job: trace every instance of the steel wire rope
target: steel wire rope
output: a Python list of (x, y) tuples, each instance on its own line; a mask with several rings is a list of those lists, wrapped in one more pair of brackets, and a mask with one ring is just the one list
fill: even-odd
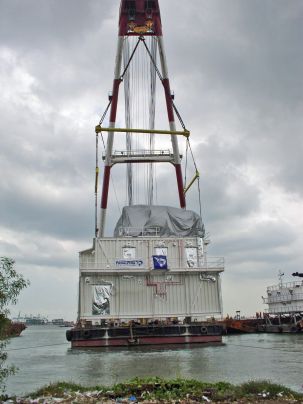
[[(126, 65), (120, 77), (121, 82), (123, 80), (126, 73), (135, 54), (141, 39), (139, 38)], [(111, 98), (99, 122), (100, 127), (101, 126), (104, 120), (107, 113), (112, 102), (112, 100)], [(117, 194), (114, 182), (113, 175), (112, 176), (112, 183), (115, 196), (118, 207), (118, 209), (121, 215), (121, 210), (117, 195)], [(102, 132), (101, 130), (100, 134), (103, 144), (104, 150), (106, 150), (105, 144)]]
[[(151, 37), (150, 41), (151, 43), (151, 52), (146, 43), (145, 38), (142, 38), (143, 43), (149, 56), (151, 60), (151, 65), (153, 65), (155, 71), (154, 75), (151, 67), (150, 69), (150, 78), (151, 82), (150, 86), (151, 86), (150, 102), (152, 106), (149, 111), (150, 113), (150, 129), (154, 128), (155, 114), (155, 91), (156, 81), (155, 79), (157, 74), (161, 81), (163, 80), (162, 76), (156, 64), (157, 44), (155, 38)], [(154, 169), (154, 165), (150, 162), (150, 172), (151, 180), (150, 178), (151, 184), (150, 191), (149, 203), (152, 204), (153, 196), (153, 181), (154, 174), (153, 176), (152, 170)], [(150, 141), (149, 148), (153, 151), (155, 141), (154, 139), (154, 135), (150, 134)]]
[[(133, 127), (136, 127), (136, 102), (137, 104), (136, 95), (136, 84), (137, 86), (136, 79), (136, 67), (137, 63), (138, 53), (136, 53), (132, 66), (133, 76), (133, 81), (132, 94), (131, 96), (133, 100), (132, 121)], [(133, 167), (133, 193), (134, 203), (135, 205), (137, 201), (136, 188), (136, 181), (137, 181), (136, 177), (136, 173), (135, 166), (131, 166)], [(132, 134), (132, 140), (134, 148), (136, 149), (137, 145), (136, 144), (136, 135)], [(134, 39), (135, 38), (132, 38), (132, 44)]]
[[(158, 201), (158, 188), (157, 173), (158, 167), (156, 163), (154, 166), (155, 181), (154, 179), (155, 195), (155, 202), (157, 205)], [(154, 69), (154, 73), (155, 91), (155, 125), (156, 123), (156, 103), (157, 99), (156, 95), (157, 77), (157, 73), (154, 65), (152, 61), (151, 62), (151, 67), (152, 65)], [(158, 43), (158, 37), (154, 37), (156, 38), (153, 38), (155, 45), (155, 54), (157, 57)], [(157, 62), (156, 58), (155, 60), (155, 64)], [(156, 145), (156, 140), (155, 143)]]
[[(129, 68), (128, 71), (125, 76), (124, 83), (124, 99), (125, 119), (125, 126), (127, 129), (127, 100), (126, 102), (127, 96), (127, 80), (129, 73)], [(123, 57), (123, 63), (125, 68), (126, 60), (128, 61), (129, 59), (127, 54), (128, 40), (127, 42), (128, 37), (125, 37), (123, 43), (122, 53)], [(127, 166), (126, 164), (125, 181), (125, 195), (127, 195), (128, 175), (128, 171)], [(126, 152), (128, 147), (127, 144), (127, 131), (125, 135), (126, 139)]]
[[(149, 74), (148, 67), (148, 62), (146, 58), (147, 57), (143, 57), (144, 63), (145, 88), (145, 124), (146, 128), (150, 129), (150, 113), (149, 109), (150, 91), (149, 92), (151, 78)], [(146, 197), (145, 195), (147, 205), (150, 205), (150, 185), (151, 175), (150, 164), (146, 162)], [(145, 148), (146, 150), (150, 149), (150, 134), (146, 134), (145, 144)]]
[[(140, 81), (139, 79), (140, 85), (140, 111), (139, 115), (141, 119), (140, 126), (145, 129), (145, 95), (146, 97), (145, 90), (145, 74), (144, 67), (145, 69), (144, 60), (142, 56), (142, 53), (140, 53), (139, 67), (140, 77)], [(144, 191), (141, 195), (141, 199), (146, 205), (146, 189), (147, 191), (146, 184), (147, 178), (146, 165), (147, 164), (143, 163), (143, 169), (139, 171), (144, 175), (140, 175), (139, 181), (140, 187), (140, 189), (143, 189)], [(146, 145), (146, 135), (144, 135), (142, 140), (142, 136), (140, 139), (140, 149), (145, 149)]]
[[(147, 117), (147, 104), (146, 99), (147, 95), (147, 91), (146, 82), (147, 84), (146, 67), (145, 59), (142, 54), (141, 58), (142, 68), (142, 89), (143, 109), (142, 114), (143, 124), (142, 128), (147, 129), (147, 123), (146, 125)], [(144, 165), (144, 185), (145, 191), (143, 196), (144, 198), (144, 203), (148, 205), (148, 166), (145, 162)], [(148, 134), (144, 135), (144, 148), (142, 149), (146, 150), (147, 148), (147, 144)]]
[(98, 133), (96, 133), (95, 146), (95, 163), (96, 167), (95, 178), (95, 237), (99, 236), (98, 235), (98, 185), (99, 167), (99, 162), (98, 164), (99, 158), (98, 159), (99, 149), (99, 138)]
[[(155, 68), (158, 76), (162, 83), (163, 85), (163, 78), (158, 68), (155, 60), (148, 47), (145, 42), (144, 37), (142, 40), (147, 52), (148, 53)], [(186, 127), (178, 110), (174, 102), (172, 100), (172, 105), (175, 112), (181, 125), (184, 130), (186, 130)]]
[(125, 67), (123, 72), (120, 77), (120, 80), (123, 80), (124, 76), (126, 73), (135, 54), (139, 44), (141, 40), (141, 38), (140, 36), (134, 48), (127, 64)]
[[(148, 63), (147, 61), (146, 65), (148, 77), (148, 85), (147, 83), (148, 89), (148, 128), (152, 130), (152, 111), (151, 106), (153, 93), (152, 95), (152, 72), (148, 67)], [(152, 170), (153, 168), (152, 163), (149, 163), (148, 166), (148, 195), (147, 199), (148, 201), (148, 205), (152, 205), (152, 183), (153, 179), (152, 178), (153, 174)], [(149, 151), (150, 155), (151, 154), (153, 149), (152, 144), (152, 138), (151, 134), (149, 135), (148, 136), (147, 147)], [(150, 41), (152, 44), (152, 40), (150, 36)]]
[(143, 37), (142, 41), (146, 50), (149, 55), (152, 62), (155, 68), (157, 74), (161, 82), (163, 81), (163, 78), (159, 69), (158, 68), (156, 63), (147, 45), (146, 44), (145, 40)]
[[(149, 128), (154, 130), (155, 124), (155, 110), (156, 78), (156, 71), (153, 64), (151, 59), (149, 64), (150, 78), (150, 91), (149, 114)], [(153, 197), (154, 191), (155, 169), (155, 164), (150, 163), (149, 168), (150, 175), (149, 196), (149, 204), (152, 205), (153, 203), (154, 195)], [(153, 58), (156, 63), (157, 47), (157, 43), (154, 37), (151, 37), (151, 51)], [(155, 144), (155, 136), (150, 133), (150, 137), (149, 146), (150, 150), (154, 150)]]
[[(135, 95), (134, 95), (136, 100), (135, 107), (135, 117), (136, 123), (135, 127), (139, 128), (139, 106), (138, 102), (139, 100), (138, 96), (139, 88), (139, 51), (136, 55), (135, 74), (134, 72), (135, 84)], [(136, 202), (138, 205), (139, 201), (138, 182), (138, 168), (136, 164), (135, 166), (136, 180), (135, 179), (136, 195)], [(139, 145), (139, 138), (138, 134), (135, 134), (136, 147), (136, 151), (138, 151)]]
[[(131, 101), (131, 108), (130, 112), (132, 121), (132, 126), (134, 126), (134, 122), (135, 100), (134, 96), (135, 90), (135, 71), (134, 67), (135, 63), (135, 60), (134, 60), (131, 67), (131, 85), (130, 89)], [(134, 191), (135, 193), (135, 173), (132, 165), (132, 193), (133, 203), (135, 203), (135, 199), (134, 201), (135, 196)], [(132, 143), (132, 149), (134, 145), (135, 144), (134, 140), (135, 140), (133, 135), (131, 135)], [(133, 47), (133, 42), (134, 38), (131, 38), (131, 44)]]
[[(137, 78), (138, 76), (137, 85), (137, 95), (136, 93), (137, 99), (137, 128), (138, 128), (143, 125), (142, 120), (142, 116), (141, 109), (143, 101), (142, 98), (142, 73), (141, 54), (142, 53), (138, 52), (137, 69)], [(136, 167), (137, 177), (137, 201), (139, 205), (140, 203), (140, 194), (139, 189), (141, 189), (140, 187), (141, 171), (139, 170), (138, 163), (134, 166)], [(139, 134), (137, 134), (137, 152), (138, 154), (141, 144), (141, 138), (142, 134), (139, 138)], [(144, 170), (142, 170), (143, 172), (143, 179), (144, 177)]]
[[(145, 57), (145, 64), (146, 86), (146, 105), (145, 105), (147, 117), (147, 122), (146, 124), (148, 129), (151, 129), (150, 124), (151, 124), (150, 120), (151, 116), (150, 105), (150, 100), (152, 95), (150, 90), (151, 76), (149, 73), (148, 68), (148, 62)], [(147, 187), (146, 197), (147, 205), (151, 205), (151, 175), (152, 177), (151, 168), (151, 164), (147, 162), (146, 167), (147, 176), (147, 180), (146, 189)], [(146, 148), (151, 154), (151, 135), (146, 134)], [(149, 37), (149, 43), (150, 41), (150, 37)]]
[[(125, 172), (126, 178), (125, 189), (124, 202), (124, 206), (133, 204), (133, 170), (131, 165), (127, 163)], [(132, 114), (132, 93), (131, 89), (132, 83), (132, 64), (130, 64), (128, 68), (128, 94), (126, 91), (124, 94), (124, 98), (128, 97), (128, 102), (129, 110), (125, 109), (125, 121), (126, 127), (132, 127), (133, 125), (131, 120)], [(126, 133), (126, 139), (125, 137), (126, 147), (126, 153), (131, 156), (132, 150), (133, 145), (132, 138), (130, 133)], [(131, 38), (126, 36), (126, 41), (128, 49), (128, 52), (132, 51), (133, 53)]]
[[(148, 60), (142, 54), (143, 66), (143, 81), (142, 86), (144, 93), (144, 114), (142, 114), (144, 118), (144, 128), (153, 129), (154, 125), (154, 121), (152, 112), (153, 96), (154, 98), (152, 80), (153, 82), (152, 72), (150, 69), (150, 61)], [(144, 164), (145, 168), (145, 173), (146, 177), (145, 182), (145, 200), (148, 205), (152, 205), (153, 184), (153, 172), (152, 174), (153, 165), (152, 163)], [(152, 153), (153, 149), (153, 140), (154, 138), (152, 134), (147, 134), (145, 137), (145, 149)], [(148, 40), (150, 43), (153, 37), (149, 37)]]
[[(145, 129), (146, 129), (146, 119), (145, 113), (146, 115), (145, 106), (146, 97), (145, 86), (145, 66), (144, 59), (142, 53), (140, 53), (140, 96), (141, 102), (140, 109), (141, 109), (140, 113), (141, 121), (140, 125)], [(144, 162), (142, 171), (143, 173), (143, 178), (144, 179), (140, 178), (140, 182), (143, 182), (143, 187), (144, 191), (142, 197), (143, 201), (146, 205), (147, 187), (147, 168), (145, 163)], [(140, 141), (140, 145), (144, 150), (146, 146), (146, 139), (147, 135), (144, 135), (144, 137), (142, 140), (142, 147)]]
[[(126, 128), (131, 128), (132, 124), (131, 119), (130, 102), (131, 104), (130, 83), (130, 69), (128, 68), (125, 73), (124, 86), (124, 94), (125, 116)], [(130, 163), (127, 163), (126, 168), (126, 187), (127, 189), (125, 194), (128, 198), (128, 205), (133, 205), (132, 187), (133, 189), (132, 171), (132, 167)], [(127, 37), (124, 41), (123, 51), (123, 55), (124, 65), (130, 66), (129, 59), (130, 59), (129, 54), (129, 42)], [(130, 133), (126, 133), (126, 150), (129, 155), (132, 151), (132, 143)]]
[(181, 125), (184, 130), (186, 130), (186, 127), (178, 110), (174, 102), (172, 100), (172, 105), (175, 112)]
[[(157, 66), (157, 64), (154, 57), (146, 43), (144, 39), (142, 41), (147, 52), (150, 57), (151, 61), (154, 66), (156, 72), (163, 86), (163, 78)], [(183, 129), (186, 130), (186, 127), (182, 118), (174, 102), (172, 100), (172, 105), (178, 119)], [(201, 217), (201, 201), (200, 192), (200, 188), (198, 185), (199, 199), (200, 215)]]
[[(100, 119), (99, 124), (101, 126), (106, 116), (110, 106), (112, 102), (112, 97), (109, 101), (109, 102), (103, 114)], [(103, 143), (104, 149), (106, 149), (104, 140), (103, 135), (101, 132), (101, 138)]]
[(199, 214), (201, 218), (201, 219), (203, 223), (202, 214), (202, 206), (201, 195), (200, 182), (200, 178), (198, 177), (197, 181), (198, 189), (199, 205)]
[[(123, 50), (128, 49), (128, 52), (126, 50), (126, 54), (128, 53), (129, 61), (125, 64), (126, 60), (124, 57), (124, 70), (121, 76), (120, 75), (120, 80), (122, 80), (127, 73), (127, 80), (128, 84), (124, 85), (126, 90), (124, 95), (125, 97), (125, 104), (128, 105), (125, 109), (126, 120), (126, 124), (129, 123), (129, 127), (132, 122), (132, 114), (128, 107), (129, 99), (132, 98), (131, 92), (129, 90), (129, 68), (132, 61), (136, 53), (138, 47), (141, 40), (140, 36), (136, 43), (136, 44), (133, 48), (131, 56), (129, 58), (129, 44), (128, 37), (126, 41), (127, 45)], [(133, 172), (132, 167), (128, 162), (127, 167), (127, 185), (126, 183), (127, 190), (126, 195), (128, 195), (128, 201), (129, 205), (133, 205)], [(127, 151), (130, 153), (132, 152), (132, 142), (130, 137), (126, 136)], [(135, 60), (137, 59), (135, 56)], [(125, 41), (124, 44), (125, 46)]]
[[(145, 65), (145, 60), (141, 52), (141, 61), (140, 59), (141, 67), (140, 65), (141, 73), (141, 98), (143, 102), (141, 104), (141, 116), (143, 128), (146, 129), (146, 90), (145, 86), (146, 86)], [(145, 190), (143, 195), (142, 195), (144, 203), (146, 204), (147, 192), (147, 174), (148, 176), (147, 170), (147, 166), (144, 162), (144, 170), (142, 170), (144, 174), (143, 178), (144, 186)], [(146, 140), (148, 135), (145, 134), (143, 139), (142, 146), (140, 145), (144, 150), (146, 147)]]
[[(141, 55), (141, 89), (142, 93), (141, 95), (143, 102), (141, 105), (142, 126), (145, 130), (146, 128), (146, 112), (147, 114), (146, 107), (146, 83), (145, 58), (144, 60), (142, 53)], [(146, 200), (148, 192), (147, 191), (147, 186), (148, 176), (147, 165), (148, 164), (144, 163), (145, 168), (143, 172), (144, 172), (144, 179), (143, 177), (145, 191), (143, 196), (143, 200), (146, 205)], [(142, 145), (145, 150), (146, 147), (146, 142), (148, 135), (144, 135), (144, 140)]]
[[(227, 342), (223, 342), (223, 345), (228, 347), (229, 346), (233, 346), (243, 348), (250, 348), (257, 349), (274, 351), (291, 354), (303, 354), (302, 350), (295, 351), (291, 351), (279, 348), (268, 347), (264, 347), (251, 345), (235, 344)], [(30, 349), (42, 348), (46, 347), (59, 346), (63, 346), (70, 345), (70, 343), (68, 342), (61, 342), (63, 343), (49, 344), (41, 345), (25, 347), (6, 349), (5, 348), (5, 352), (17, 351), (21, 350)]]
[[(141, 105), (142, 101), (141, 96), (142, 96), (140, 91), (142, 86), (142, 73), (141, 58), (141, 54), (142, 53), (138, 52), (137, 67), (137, 90), (136, 94), (137, 100), (137, 126), (135, 127), (139, 128), (142, 124)], [(138, 163), (134, 166), (136, 167), (137, 181), (137, 203), (140, 204), (140, 186), (141, 172), (139, 169)], [(136, 149), (138, 153), (141, 145), (141, 136), (143, 135), (136, 134), (137, 141), (137, 145)], [(143, 177), (144, 179), (144, 174)]]
[[(198, 188), (199, 206), (199, 212), (201, 219), (202, 217), (202, 205), (201, 198), (200, 181), (200, 176), (198, 176), (197, 179)], [(187, 141), (188, 145), (192, 158), (193, 162), (196, 172), (196, 174), (199, 173), (198, 170), (196, 162), (194, 156), (189, 139), (187, 137)]]
[[(133, 58), (134, 53), (137, 48), (140, 41), (142, 41), (147, 52), (150, 57), (152, 63), (158, 76), (162, 83), (163, 83), (163, 78), (157, 66), (154, 55), (152, 53), (146, 43), (146, 41), (144, 37), (139, 37), (138, 41), (132, 55)], [(172, 100), (172, 105), (178, 119), (183, 129), (186, 130), (186, 127), (178, 110), (174, 102)], [(197, 179), (198, 183), (198, 187), (199, 201), (200, 216), (202, 217), (201, 212), (202, 214), (201, 203), (201, 194), (199, 176)], [(190, 144), (189, 139), (187, 139), (188, 144), (192, 157), (196, 172), (198, 172), (196, 163), (193, 154)]]
[(185, 161), (184, 179), (184, 188), (186, 188), (187, 175), (187, 171), (188, 157), (188, 142), (186, 142), (186, 146)]
[[(149, 68), (150, 61), (144, 56), (145, 65), (146, 87), (146, 106), (145, 104), (146, 112), (146, 125), (148, 129), (152, 129), (152, 115), (150, 105), (151, 105), (152, 93), (151, 84), (152, 80), (152, 76), (151, 72)], [(146, 163), (147, 179), (147, 193), (146, 197), (148, 205), (152, 205), (152, 175), (153, 163)], [(152, 135), (147, 133), (146, 140), (146, 148), (151, 155), (153, 149), (152, 144)], [(149, 37), (149, 41), (150, 43), (153, 37)]]
[[(154, 67), (156, 73), (162, 84), (163, 86), (163, 78), (159, 69), (157, 66), (156, 60), (154, 56), (149, 49), (144, 40), (143, 39), (143, 43), (146, 50), (149, 56), (150, 56), (151, 62)], [(158, 193), (157, 182), (156, 185), (156, 200), (158, 200)], [(155, 49), (155, 51), (155, 56), (157, 53)], [(155, 41), (157, 41), (156, 39)], [(156, 43), (157, 45), (157, 42)]]
[[(155, 67), (151, 60), (151, 69), (153, 69), (154, 73), (153, 75), (154, 79), (154, 126), (155, 128), (156, 120), (156, 105), (157, 99), (156, 95), (157, 95), (156, 91), (157, 85), (157, 73)], [(153, 189), (154, 201), (156, 205), (158, 202), (157, 175), (157, 171), (158, 169), (157, 164), (154, 164), (154, 174)], [(155, 50), (154, 49), (155, 58), (155, 62), (157, 62), (156, 57), (157, 57), (158, 43), (158, 37), (153, 37), (153, 41)], [(154, 136), (154, 148), (156, 145), (156, 139)]]
[[(132, 127), (135, 127), (134, 116), (135, 104), (134, 93), (134, 66), (136, 62), (136, 59), (137, 55), (134, 55), (131, 66), (130, 65), (131, 73), (131, 78), (132, 82), (130, 88), (130, 93), (132, 108), (130, 112), (131, 116), (131, 121)], [(133, 165), (132, 168), (132, 203), (135, 204), (135, 171)], [(133, 43), (134, 39), (133, 37), (129, 37), (130, 48), (133, 50), (134, 48)], [(133, 134), (130, 134), (132, 145), (132, 152), (135, 145), (134, 138)]]

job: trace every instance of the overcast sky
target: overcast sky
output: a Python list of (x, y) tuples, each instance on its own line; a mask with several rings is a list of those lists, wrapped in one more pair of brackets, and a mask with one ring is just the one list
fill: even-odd
[[(261, 296), (265, 295), (267, 286), (276, 283), (278, 270), (285, 271), (285, 280), (293, 280), (290, 273), (303, 270), (303, 165), (302, 114), (303, 74), (303, 2), (299, 0), (161, 0), (160, 5), (171, 84), (176, 96), (176, 103), (188, 128), (192, 133), (191, 140), (201, 177), (204, 222), (211, 239), (210, 254), (226, 257), (226, 270), (222, 277), (224, 313), (233, 314), (237, 309), (248, 315), (264, 309)], [(78, 252), (91, 246), (94, 233), (94, 128), (107, 103), (108, 91), (111, 87), (116, 46), (119, 0), (0, 0), (0, 171), (0, 254), (15, 258), (17, 269), (31, 281), (31, 286), (22, 293), (13, 313), (40, 314), (50, 317), (76, 318), (78, 267)], [(189, 207), (197, 209), (193, 191), (189, 196)], [(168, 180), (160, 175), (158, 187), (165, 186)], [(119, 187), (119, 179), (113, 175)]]

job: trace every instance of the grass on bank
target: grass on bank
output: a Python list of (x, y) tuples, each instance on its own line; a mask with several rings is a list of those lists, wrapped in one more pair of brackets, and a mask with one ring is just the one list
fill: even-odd
[(32, 398), (45, 397), (49, 396), (56, 397), (62, 397), (66, 394), (72, 394), (77, 392), (85, 394), (85, 392), (99, 392), (97, 397), (107, 399), (113, 399), (135, 397), (137, 401), (149, 400), (170, 401), (186, 399), (201, 402), (202, 396), (206, 397), (213, 401), (232, 401), (245, 398), (257, 400), (272, 399), (276, 398), (283, 399), (287, 399), (303, 400), (303, 395), (293, 391), (285, 386), (267, 381), (250, 381), (237, 386), (226, 382), (208, 383), (194, 380), (182, 379), (167, 380), (157, 377), (150, 378), (135, 378), (127, 382), (116, 384), (110, 387), (106, 386), (102, 386), (86, 387), (72, 383), (61, 382), (49, 385), (40, 389), (29, 396)]

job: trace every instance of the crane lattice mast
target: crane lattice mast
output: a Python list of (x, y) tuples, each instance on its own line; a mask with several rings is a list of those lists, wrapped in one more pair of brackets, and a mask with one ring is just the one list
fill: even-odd
[[(188, 137), (189, 133), (182, 124), (184, 132), (176, 130), (174, 110), (178, 113), (175, 108), (171, 91), (162, 33), (162, 29), (160, 12), (158, 0), (121, 0), (119, 23), (119, 28), (114, 75), (113, 85), (111, 99), (109, 122), (108, 128), (102, 128), (100, 124), (96, 128), (96, 132), (107, 131), (108, 133), (106, 153), (104, 164), (103, 184), (101, 198), (101, 207), (98, 237), (103, 237), (104, 233), (106, 217), (111, 169), (116, 162), (129, 164), (136, 163), (142, 163), (169, 162), (173, 164), (175, 168), (180, 207), (185, 209), (186, 205), (181, 166), (181, 160), (177, 138), (176, 134), (183, 134)], [(149, 133), (166, 133), (171, 135), (172, 150), (173, 150), (172, 156), (165, 156), (155, 153), (144, 153), (144, 156), (134, 153), (124, 157), (120, 156), (118, 162), (113, 155), (113, 148), (115, 132), (123, 130), (116, 128), (116, 120), (120, 85), (125, 78), (130, 64), (138, 47), (143, 45), (146, 50), (147, 54), (150, 58), (156, 72), (161, 81), (163, 87), (169, 124), (169, 131), (158, 131), (151, 127)], [(131, 54), (123, 69), (122, 65), (123, 59), (123, 49), (125, 45), (125, 37), (138, 37), (138, 41)], [(160, 68), (157, 67), (153, 54), (147, 45), (145, 39), (151, 36), (157, 41), (160, 63)], [(134, 131), (143, 132), (143, 130), (130, 128), (125, 128), (124, 130), (128, 135)], [(153, 126), (152, 122), (149, 126)]]

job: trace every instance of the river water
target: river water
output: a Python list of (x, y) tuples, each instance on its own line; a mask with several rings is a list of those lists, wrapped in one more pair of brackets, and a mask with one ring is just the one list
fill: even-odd
[(13, 364), (19, 369), (16, 375), (9, 377), (7, 384), (7, 393), (19, 395), (30, 393), (47, 384), (58, 381), (70, 381), (86, 385), (109, 385), (138, 376), (159, 376), (167, 378), (181, 377), (213, 382), (220, 381), (225, 381), (237, 384), (247, 381), (264, 379), (283, 384), (300, 392), (303, 392), (303, 335), (269, 334), (248, 334), (228, 336), (224, 337), (224, 344), (219, 346), (196, 346), (192, 348), (180, 347), (171, 348), (167, 347), (143, 347), (119, 348), (103, 350), (72, 350), (65, 339), (66, 328), (48, 326), (29, 326), (19, 337), (11, 339), (7, 347), (8, 355), (8, 363)]

